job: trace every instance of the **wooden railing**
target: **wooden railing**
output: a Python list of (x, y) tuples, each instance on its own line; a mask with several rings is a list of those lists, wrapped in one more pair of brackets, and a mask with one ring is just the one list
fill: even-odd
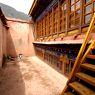
[(89, 38), (93, 28), (95, 20), (95, 12), (92, 18), (91, 22), (88, 28), (88, 30), (84, 39), (83, 43), (77, 56), (76, 60), (74, 64), (74, 66), (69, 76), (67, 84), (65, 88), (62, 93), (62, 95), (65, 95), (63, 93), (67, 91), (68, 87), (68, 85), (67, 87), (68, 83), (72, 82), (74, 77), (75, 77), (76, 72), (78, 71), (78, 67), (80, 66), (80, 62), (84, 52), (86, 48), (87, 43), (89, 42)]
[(91, 52), (91, 50), (95, 48), (95, 40), (92, 41), (92, 42), (83, 56), (80, 62), (80, 64), (84, 63), (85, 60), (87, 55)]

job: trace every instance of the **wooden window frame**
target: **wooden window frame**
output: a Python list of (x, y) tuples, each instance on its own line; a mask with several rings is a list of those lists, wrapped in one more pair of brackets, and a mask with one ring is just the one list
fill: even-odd
[(51, 34), (57, 34), (58, 30), (58, 2), (53, 8), (53, 22), (54, 20), (53, 25), (53, 33)]
[[(88, 25), (89, 24), (89, 20), (86, 24), (85, 19), (86, 16), (91, 14), (91, 16), (90, 21), (92, 17), (92, 15), (93, 15), (95, 11), (94, 6), (95, 8), (94, 4), (95, 0), (91, 0), (91, 2), (85, 3), (85, 1), (83, 1), (83, 11), (84, 11), (82, 15), (83, 15), (84, 18), (82, 22), (84, 26), (85, 25)], [(91, 5), (92, 3), (92, 11), (88, 13), (85, 13), (86, 9), (87, 6)]]
[[(69, 20), (70, 18), (69, 23), (69, 29), (76, 28), (74, 27), (79, 27), (80, 24), (80, 16), (77, 17), (76, 12), (79, 11), (81, 12), (81, 0), (74, 0), (74, 2), (75, 3), (71, 4), (71, 0), (68, 2), (70, 3), (69, 7), (70, 5), (69, 10)], [(80, 3), (80, 7), (78, 8), (76, 8), (76, 5), (79, 1)], [(79, 24), (77, 26), (76, 24), (76, 20), (79, 19)], [(74, 22), (74, 26), (71, 27), (71, 22)], [(74, 10), (72, 12), (71, 9), (73, 6), (74, 8)], [(73, 19), (71, 19), (71, 15), (73, 15)]]
[(50, 11), (49, 13), (49, 17), (48, 20), (49, 18), (48, 27), (48, 36), (52, 35), (52, 11)]
[[(95, 11), (95, 5), (94, 7), (95, 3), (95, 0), (91, 0), (91, 2), (89, 2), (86, 4), (85, 5), (85, 1), (81, 0), (74, 0), (74, 3), (72, 4), (70, 4), (70, 0), (67, 0), (63, 1), (61, 0), (57, 2), (60, 2), (54, 5), (53, 6), (51, 10), (45, 15), (48, 15), (42, 18), (42, 19), (37, 22), (36, 29), (37, 33), (35, 34), (37, 34), (37, 38), (49, 36), (53, 36), (53, 35), (67, 32), (67, 33), (72, 30), (77, 29), (81, 28), (80, 29), (80, 32), (82, 28), (89, 25), (89, 23), (85, 23), (85, 16), (89, 15), (90, 13), (92, 16)], [(67, 16), (66, 21), (66, 31), (63, 29), (59, 29), (62, 28), (63, 28), (64, 23), (63, 20), (64, 19), (62, 13), (63, 11), (61, 9), (66, 2), (67, 8), (67, 13), (66, 18)], [(74, 16), (74, 17), (71, 21), (74, 21), (74, 25), (75, 25), (75, 21), (78, 25), (74, 26), (75, 27), (70, 27), (70, 18), (71, 14), (75, 15)], [(91, 3), (92, 5), (92, 10), (91, 12), (86, 14), (85, 12), (86, 6), (90, 5)], [(57, 21), (54, 21), (55, 17), (54, 16), (55, 12), (59, 14), (57, 18), (58, 18)], [(77, 3), (80, 2), (79, 5), (80, 3), (79, 7), (80, 6), (77, 10), (76, 7), (76, 3)], [(80, 14), (80, 17), (75, 13), (79, 10)], [(71, 7), (74, 6), (74, 12), (71, 12)], [(45, 26), (43, 26), (43, 20), (45, 17)], [(55, 11), (54, 7), (58, 6), (56, 7), (58, 7), (57, 12)], [(75, 19), (79, 19), (79, 21), (77, 20)], [(54, 30), (55, 28), (56, 30), (56, 31)], [(39, 23), (40, 21), (40, 25)], [(47, 22), (47, 26), (46, 24)]]

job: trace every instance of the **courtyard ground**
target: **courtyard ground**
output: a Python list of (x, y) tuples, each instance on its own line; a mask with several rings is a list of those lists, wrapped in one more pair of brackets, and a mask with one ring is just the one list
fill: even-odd
[(66, 77), (60, 74), (48, 65), (46, 64), (37, 57), (35, 55), (34, 57), (30, 57), (20, 62), (8, 62), (6, 66), (2, 69), (0, 71), (0, 95), (59, 95), (62, 91), (66, 83), (67, 79)]

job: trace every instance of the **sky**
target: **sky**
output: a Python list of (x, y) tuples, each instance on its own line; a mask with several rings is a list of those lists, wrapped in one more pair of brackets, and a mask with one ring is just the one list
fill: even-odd
[(20, 11), (24, 13), (28, 14), (29, 11), (31, 7), (34, 0), (0, 0), (0, 3), (2, 3), (10, 6), (14, 8), (18, 11)]

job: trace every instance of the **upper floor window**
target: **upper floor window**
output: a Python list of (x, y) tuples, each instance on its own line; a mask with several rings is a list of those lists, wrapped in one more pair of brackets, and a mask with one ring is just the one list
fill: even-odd
[(85, 0), (84, 3), (84, 15), (83, 13), (84, 18), (84, 22), (85, 24), (90, 22), (92, 16), (95, 10), (95, 0)]
[(59, 25), (60, 23), (59, 28), (60, 33), (61, 32), (65, 32), (66, 28), (66, 24), (67, 20), (66, 18), (67, 14), (67, 7), (66, 0), (64, 2), (63, 0), (60, 4), (60, 19), (59, 23), (60, 21)]
[(58, 30), (58, 5), (56, 5), (56, 7), (55, 5), (53, 9), (54, 11), (54, 15), (53, 13), (54, 17), (54, 32), (55, 34)]
[(69, 19), (70, 19), (69, 22), (69, 27), (71, 28), (76, 26), (80, 24), (80, 14), (81, 10), (80, 12), (81, 3), (80, 5), (80, 0), (70, 0), (70, 12), (69, 16), (70, 14)]
[(50, 11), (49, 14), (49, 27), (48, 34), (50, 35), (52, 32), (52, 11)]

